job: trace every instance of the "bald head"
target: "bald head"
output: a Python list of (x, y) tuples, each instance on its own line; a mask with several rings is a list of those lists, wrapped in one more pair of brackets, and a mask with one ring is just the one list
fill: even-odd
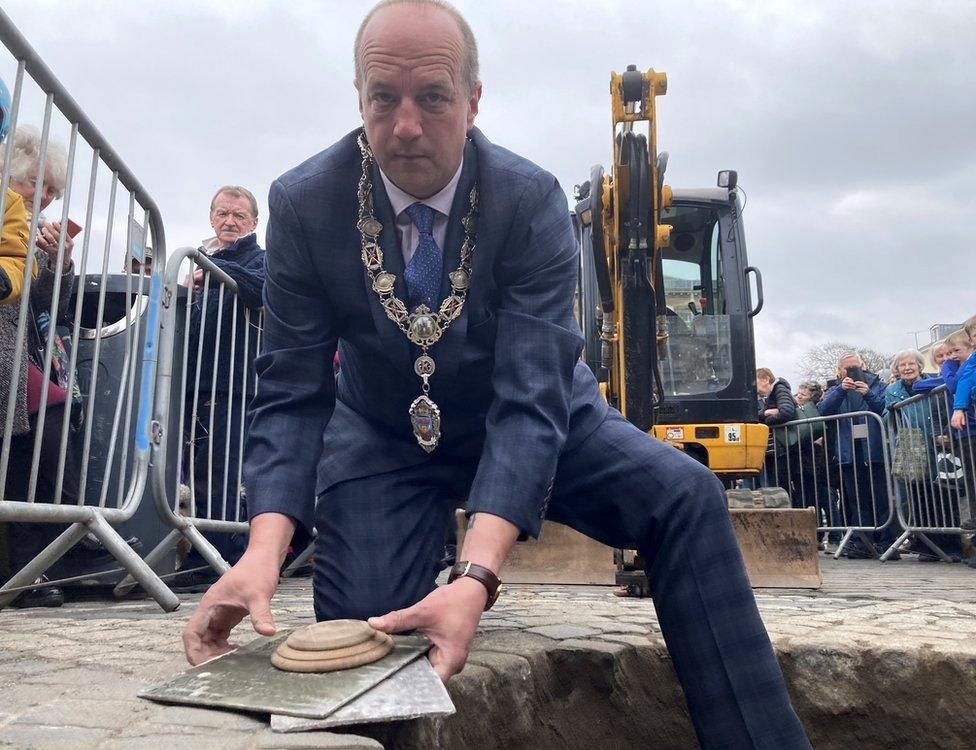
[(474, 93), (479, 79), (479, 67), (477, 43), (471, 27), (457, 9), (443, 0), (383, 0), (374, 6), (362, 21), (357, 32), (354, 45), (355, 87), (360, 90), (364, 79), (363, 42), (374, 29), (367, 29), (377, 17), (392, 12), (403, 18), (422, 16), (429, 14), (443, 14), (452, 21), (456, 29), (460, 46), (460, 76), (469, 93)]

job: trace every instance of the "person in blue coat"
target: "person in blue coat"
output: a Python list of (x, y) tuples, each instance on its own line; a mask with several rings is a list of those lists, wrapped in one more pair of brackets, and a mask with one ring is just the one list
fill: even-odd
[[(655, 606), (702, 747), (790, 750), (811, 747), (794, 710), (750, 590), (720, 480), (694, 459), (641, 431), (608, 406), (581, 355), (583, 340), (573, 312), (580, 257), (564, 191), (549, 172), (492, 142), (474, 126), (481, 94), (475, 37), (462, 16), (441, 1), (382, 2), (365, 19), (355, 42), (355, 82), (363, 126), (277, 179), (271, 187), (263, 350), (256, 363), (260, 378), (250, 418), (245, 465), (251, 532), (246, 554), (205, 595), (183, 632), (187, 657), (193, 664), (228, 650), (227, 635), (246, 614), (262, 635), (275, 632), (270, 606), (282, 557), (297, 526), (317, 528), (312, 596), (317, 620), (364, 619), (383, 633), (421, 630), (431, 641), (430, 662), (444, 681), (462, 669), (483, 612), (500, 596), (501, 565), (519, 536), (538, 536), (543, 518), (561, 522), (611, 546), (637, 548), (645, 558)], [(445, 586), (435, 580), (455, 502), (465, 497), (470, 521), (458, 562)], [(330, 366), (337, 347), (342, 357), (337, 379)]]
[[(941, 430), (945, 427), (944, 420), (946, 413), (942, 393), (910, 402), (900, 407), (896, 406), (908, 400), (931, 392), (930, 384), (942, 379), (929, 377), (922, 371), (924, 360), (919, 350), (907, 349), (895, 355), (890, 366), (897, 379), (885, 389), (885, 410), (883, 415), (894, 434), (894, 451), (898, 453), (898, 442), (906, 428), (919, 432), (926, 447), (928, 470), (924, 478), (915, 479), (893, 476), (904, 513), (909, 513), (908, 504), (914, 505), (910, 517), (936, 520), (939, 516), (938, 511), (930, 510), (937, 495), (930, 484), (937, 471), (936, 462)], [(929, 533), (925, 536), (957, 561), (963, 556), (960, 535)], [(918, 555), (919, 561), (934, 562), (940, 559), (928, 546), (916, 539), (912, 539), (907, 550)], [(957, 521), (945, 517), (939, 525), (956, 525)]]
[(976, 319), (971, 319), (972, 326), (955, 332), (948, 337), (949, 355), (943, 365), (943, 373), (953, 410), (951, 421), (953, 444), (953, 451), (958, 453), (962, 463), (964, 492), (966, 497), (964, 514), (969, 516), (963, 519), (961, 526), (966, 529), (976, 529), (976, 461), (976, 409), (973, 402), (973, 381), (976, 376), (976, 341), (970, 329), (976, 332)]
[[(242, 186), (226, 185), (217, 190), (210, 205), (210, 223), (216, 235), (202, 243), (200, 250), (236, 283), (237, 295), (213, 278), (204, 284), (204, 270), (198, 269), (188, 282), (194, 287), (188, 327), (184, 433), (187, 445), (184, 455), (186, 482), (192, 481), (194, 508), (197, 517), (236, 521), (247, 519), (243, 482), (239, 487), (240, 445), (246, 405), (256, 390), (254, 362), (258, 341), (258, 312), (262, 306), (265, 275), (265, 254), (254, 233), (258, 219), (258, 205), (252, 193)], [(219, 577), (194, 547), (183, 563), (184, 571), (170, 580), (169, 586), (179, 593), (203, 591)], [(210, 532), (204, 534), (225, 560), (232, 564), (241, 557), (247, 542), (242, 535)]]
[[(958, 332), (950, 337), (951, 345), (955, 360), (960, 364), (951, 389), (954, 393), (952, 421), (952, 427), (958, 430), (965, 430), (967, 421), (967, 414), (972, 413), (976, 392), (976, 315), (967, 321), (962, 332)], [(959, 341), (953, 340), (953, 336), (963, 339)], [(966, 352), (965, 357), (960, 353)]]
[[(872, 557), (885, 551), (897, 538), (896, 527), (891, 513), (884, 453), (884, 436), (879, 420), (864, 416), (837, 421), (833, 427), (827, 427), (834, 433), (837, 463), (841, 466), (843, 525), (881, 530), (873, 536), (877, 550), (867, 550), (858, 536), (851, 537), (844, 551), (845, 556), (853, 558)], [(885, 411), (885, 384), (878, 375), (864, 369), (863, 359), (856, 352), (839, 358), (836, 384), (828, 390), (818, 406), (821, 415), (827, 416), (861, 412), (872, 412), (880, 417)]]

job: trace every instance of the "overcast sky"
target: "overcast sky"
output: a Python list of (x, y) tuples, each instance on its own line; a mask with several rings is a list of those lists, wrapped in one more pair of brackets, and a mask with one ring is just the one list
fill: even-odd
[[(458, 0), (479, 38), (484, 92), (478, 124), (489, 138), (552, 170), (568, 193), (589, 174), (590, 165), (610, 162), (608, 74), (631, 63), (667, 72), (670, 92), (659, 101), (659, 146), (671, 153), (667, 182), (678, 188), (712, 186), (718, 169), (735, 168), (749, 198), (745, 214), (749, 260), (763, 271), (766, 307), (756, 321), (757, 361), (795, 382), (799, 357), (812, 345), (836, 338), (890, 352), (927, 340), (931, 323), (961, 321), (976, 311), (972, 284), (974, 256), (968, 243), (976, 209), (976, 2), (664, 2)], [(359, 125), (352, 79), (352, 39), (369, 2), (293, 0), (289, 2), (4, 0), (4, 9), (156, 199), (163, 215), (170, 250), (208, 237), (208, 205), (213, 189), (226, 182), (247, 185), (259, 196), (263, 221), (269, 184), (278, 175)], [(8, 55), (0, 72), (10, 84), (13, 69)]]

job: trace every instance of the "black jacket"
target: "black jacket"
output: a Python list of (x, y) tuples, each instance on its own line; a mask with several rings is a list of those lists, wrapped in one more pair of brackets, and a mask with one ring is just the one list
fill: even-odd
[[(760, 399), (760, 418), (767, 425), (776, 425), (791, 421), (796, 418), (796, 404), (792, 394), (790, 384), (782, 378), (777, 378), (774, 382), (770, 394), (764, 399)], [(773, 408), (779, 409), (779, 414), (770, 416), (764, 416), (765, 410)]]
[[(234, 294), (228, 290), (223, 291), (223, 309), (220, 313), (219, 332), (217, 323), (222, 286), (211, 278), (206, 303), (206, 325), (203, 327), (203, 286), (195, 292), (188, 324), (190, 331), (186, 391), (192, 392), (195, 383), (199, 338), (203, 330), (202, 356), (200, 363), (200, 393), (210, 393), (213, 386), (214, 356), (216, 350), (218, 361), (216, 387), (218, 393), (229, 393), (233, 373), (233, 393), (240, 394), (243, 385), (249, 395), (254, 393), (255, 387), (254, 359), (256, 355), (258, 312), (262, 306), (262, 295), (265, 277), (264, 250), (258, 245), (254, 233), (241, 238), (226, 248), (213, 254), (210, 259), (236, 282), (238, 287), (236, 330), (234, 323)], [(233, 368), (230, 361), (232, 330), (235, 334)], [(243, 377), (246, 370), (246, 387)]]

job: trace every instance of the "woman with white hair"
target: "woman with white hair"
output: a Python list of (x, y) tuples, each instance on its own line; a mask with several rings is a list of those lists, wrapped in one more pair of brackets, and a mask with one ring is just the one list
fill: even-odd
[[(904, 482), (906, 487), (911, 483), (917, 483), (910, 495), (921, 499), (929, 494), (922, 486), (930, 474), (935, 458), (935, 451), (932, 433), (932, 413), (929, 399), (925, 399), (902, 407), (898, 416), (895, 437), (895, 454), (893, 460), (892, 473), (898, 481)], [(919, 350), (907, 349), (895, 354), (891, 364), (892, 372), (899, 378), (885, 389), (885, 408), (883, 416), (887, 419), (893, 405), (926, 391), (915, 387), (931, 378), (923, 373), (924, 359)], [(925, 535), (952, 558), (958, 560), (962, 553), (960, 536), (932, 533)], [(920, 561), (933, 562), (941, 559), (927, 547), (914, 540), (903, 551), (917, 553)]]
[[(917, 383), (929, 378), (923, 373), (924, 359), (921, 353), (915, 349), (907, 349), (900, 352), (893, 357), (890, 367), (892, 373), (896, 378), (886, 389), (884, 394), (885, 408), (883, 416), (887, 418), (891, 405), (906, 400), (916, 394), (913, 390)], [(918, 409), (914, 409), (912, 415), (905, 414), (915, 426), (919, 426), (919, 422), (924, 420), (927, 415), (920, 413)]]
[[(29, 296), (14, 304), (0, 306), (0, 433), (6, 417), (9, 387), (16, 388), (10, 443), (10, 457), (4, 495), (9, 500), (27, 500), (29, 475), (32, 462), (41, 395), (46, 390), (45, 428), (41, 440), (36, 496), (39, 501), (52, 501), (57, 481), (62, 426), (69, 398), (65, 352), (57, 338), (50, 377), (45, 379), (39, 349), (45, 342), (44, 324), (51, 333), (68, 308), (73, 278), (70, 237), (66, 236), (59, 281), (57, 252), (60, 228), (58, 222), (48, 222), (39, 216), (35, 245), (25, 260), (35, 266)], [(21, 196), (28, 213), (33, 210), (35, 195), (39, 194), (39, 208), (43, 210), (62, 194), (65, 182), (66, 152), (60, 144), (49, 142), (46, 150), (44, 176), (38, 179), (41, 138), (35, 128), (21, 127), (0, 148), (0, 165), (7, 158), (10, 169), (10, 189)], [(10, 523), (8, 527), (10, 564), (15, 571), (26, 564), (63, 529), (55, 524)], [(73, 455), (73, 442), (69, 440), (63, 473), (61, 502), (72, 505), (78, 501), (78, 467)], [(15, 606), (60, 606), (64, 594), (56, 587), (42, 587), (23, 594), (14, 602)], [(29, 304), (25, 346), (15, 372), (14, 352), (21, 304)], [(51, 310), (56, 281), (60, 286), (58, 310)]]
[[(10, 159), (10, 189), (22, 196), (29, 216), (33, 210), (35, 197), (40, 191), (39, 208), (41, 213), (54, 201), (61, 198), (65, 187), (67, 168), (67, 153), (60, 143), (49, 140), (45, 151), (43, 179), (38, 176), (41, 146), (41, 136), (35, 127), (27, 126), (17, 128), (13, 135), (0, 148), (0, 162)], [(58, 221), (50, 222), (40, 213), (35, 245), (50, 256), (56, 255), (61, 227)], [(69, 266), (73, 242), (72, 238), (66, 234), (62, 262), (65, 267)]]

